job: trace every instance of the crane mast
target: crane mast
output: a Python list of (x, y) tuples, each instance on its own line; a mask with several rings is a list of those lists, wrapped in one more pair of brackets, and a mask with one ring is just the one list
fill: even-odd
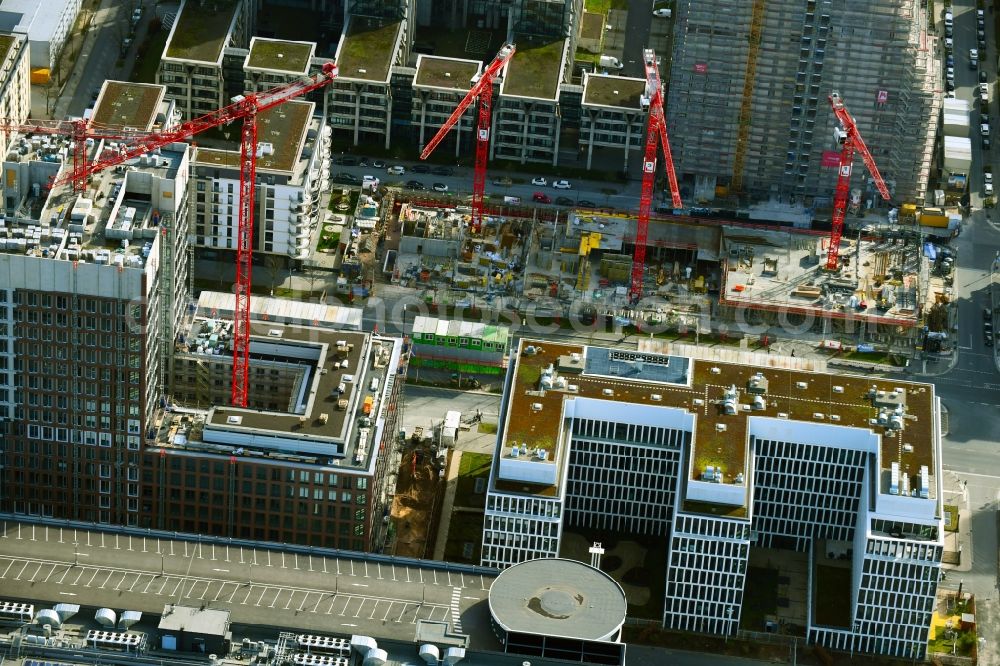
[[(233, 365), (231, 399), (233, 406), (246, 407), (248, 398), (250, 297), (252, 281), (252, 242), (253, 238), (256, 160), (258, 151), (256, 118), (260, 113), (329, 84), (338, 74), (337, 65), (328, 61), (319, 73), (265, 91), (236, 96), (231, 104), (162, 132), (121, 134), (87, 126), (86, 121), (71, 121), (59, 124), (24, 123), (17, 126), (0, 124), (0, 129), (34, 132), (63, 133), (70, 134), (76, 144), (73, 170), (54, 179), (52, 185), (73, 183), (75, 189), (82, 189), (89, 177), (93, 174), (173, 143), (186, 141), (207, 130), (239, 120), (242, 124), (240, 151), (240, 199), (238, 224), (233, 346)], [(87, 138), (112, 138), (125, 138), (127, 143), (117, 151), (105, 150), (96, 161), (88, 163), (85, 158), (85, 142)]]
[(492, 110), (492, 96), (493, 80), (512, 58), (516, 50), (514, 44), (509, 43), (504, 45), (483, 72), (473, 77), (471, 88), (421, 153), (420, 159), (425, 160), (434, 150), (460, 119), (469, 106), (478, 98), (479, 102), (479, 109), (476, 136), (476, 153), (473, 184), (471, 230), (477, 234), (482, 226), (483, 210)]
[(838, 169), (838, 175), (833, 203), (832, 227), (826, 265), (826, 270), (835, 271), (839, 269), (839, 253), (845, 215), (848, 203), (851, 176), (855, 151), (859, 152), (881, 196), (887, 201), (891, 198), (888, 188), (875, 163), (867, 146), (862, 138), (854, 120), (847, 110), (837, 91), (833, 91), (829, 97), (829, 102), (840, 126), (835, 131), (835, 136), (841, 147)]
[(648, 100), (649, 110), (643, 166), (643, 177), (631, 278), (630, 300), (634, 303), (641, 299), (649, 221), (651, 211), (657, 164), (657, 146), (662, 150), (671, 194), (673, 208), (682, 208), (682, 203), (668, 139), (663, 104), (662, 87), (659, 75), (656, 56), (652, 49), (644, 49), (644, 64), (646, 76), (646, 89), (644, 97)]

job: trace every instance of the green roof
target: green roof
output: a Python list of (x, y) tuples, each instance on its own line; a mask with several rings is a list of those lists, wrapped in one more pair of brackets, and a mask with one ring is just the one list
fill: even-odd
[(616, 107), (637, 110), (641, 109), (640, 100), (645, 90), (645, 81), (641, 79), (601, 75), (587, 75), (583, 99), (583, 104)]
[(516, 52), (508, 66), (502, 90), (502, 95), (556, 100), (561, 75), (562, 55), (566, 40), (560, 39), (555, 41), (543, 43), (518, 42)]
[(93, 127), (128, 127), (147, 131), (152, 125), (158, 105), (164, 94), (164, 88), (160, 85), (107, 81), (101, 94), (90, 122)]
[[(273, 153), (259, 157), (256, 166), (257, 170), (282, 171), (292, 171), (300, 154), (306, 131), (314, 106), (311, 102), (291, 101), (261, 113), (257, 119), (258, 144), (270, 143), (273, 147)], [(198, 148), (193, 161), (198, 164), (209, 164), (233, 168), (239, 168), (239, 151)]]
[(175, 23), (165, 50), (165, 57), (214, 63), (218, 62), (230, 34), (230, 30), (240, 4), (240, 0), (213, 0), (203, 6), (196, 1), (184, 3)]
[(393, 59), (398, 36), (402, 25), (400, 21), (384, 23), (380, 20), (360, 17), (352, 17), (347, 32), (342, 38), (337, 60), (340, 78), (356, 79), (379, 82), (386, 82)]
[(17, 41), (17, 39), (14, 35), (8, 34), (0, 34), (0, 62), (5, 60), (10, 50)]
[(418, 60), (417, 69), (414, 86), (434, 87), (460, 91), (468, 91), (471, 87), (471, 78), (479, 72), (482, 63), (478, 61), (436, 57), (421, 55)]
[(252, 42), (245, 66), (249, 68), (261, 69), (304, 74), (308, 72), (309, 63), (315, 47), (314, 43), (277, 40), (255, 37)]

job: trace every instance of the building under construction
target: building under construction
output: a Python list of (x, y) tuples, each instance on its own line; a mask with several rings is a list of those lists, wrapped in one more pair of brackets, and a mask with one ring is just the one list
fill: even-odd
[[(831, 198), (837, 173), (831, 137), (836, 121), (826, 98), (836, 89), (850, 107), (896, 200), (923, 200), (927, 192), (941, 101), (934, 40), (928, 37), (926, 3), (910, 0), (856, 0), (848, 3), (829, 0), (679, 0), (673, 13), (676, 19), (667, 116), (677, 173), (691, 193), (688, 200), (705, 202), (730, 193), (745, 194), (750, 201), (773, 199), (809, 207), (825, 207)], [(856, 177), (857, 196), (866, 204), (875, 192)]]

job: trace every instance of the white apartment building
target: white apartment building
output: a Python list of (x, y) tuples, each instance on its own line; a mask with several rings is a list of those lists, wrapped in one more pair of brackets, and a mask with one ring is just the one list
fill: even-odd
[[(0, 113), (0, 117), (20, 123), (26, 119), (30, 112), (30, 75), (28, 43), (24, 35), (15, 33), (7, 34), (0, 33)], [(5, 133), (0, 133), (0, 149), (6, 154), (9, 136)]]
[[(320, 192), (328, 186), (330, 133), (319, 116), (314, 116), (315, 105), (311, 102), (291, 101), (260, 114), (257, 120), (260, 152), (256, 169), (258, 183), (255, 198), (254, 252), (276, 255), (284, 266), (288, 261), (306, 259), (319, 219), (318, 203)], [(197, 148), (192, 159), (193, 200), (191, 229), (195, 247), (235, 251), (239, 222), (239, 151)]]
[(618, 533), (663, 536), (668, 539), (664, 627), (731, 636), (740, 626), (750, 568), (776, 571), (801, 570), (801, 578), (790, 582), (804, 595), (796, 610), (777, 610), (775, 619), (796, 624), (810, 641), (838, 649), (908, 657), (924, 655), (942, 557), (943, 537), (939, 405), (931, 385), (806, 372), (789, 359), (747, 354), (746, 365), (671, 355), (653, 340), (634, 351), (521, 340), (517, 361), (510, 366), (502, 404), (498, 448), (487, 495), (482, 565), (504, 567), (536, 557), (558, 557), (566, 530), (594, 528)]
[(81, 9), (81, 0), (1, 0), (0, 5), (0, 31), (26, 34), (30, 45), (30, 69), (54, 69), (60, 53)]
[[(481, 61), (428, 56), (420, 53), (417, 58), (416, 71), (412, 85), (413, 93), (410, 123), (417, 128), (418, 147), (422, 150), (449, 118), (471, 87), (473, 77), (480, 72), (483, 65)], [(453, 144), (454, 156), (459, 156), (463, 148), (468, 151), (474, 139), (473, 130), (477, 122), (478, 112), (477, 105), (471, 105), (443, 142)]]
[(622, 171), (628, 170), (629, 157), (633, 151), (642, 151), (644, 147), (649, 101), (645, 80), (611, 75), (597, 75), (585, 72), (583, 76), (583, 94), (581, 107), (579, 144), (582, 150), (586, 150), (586, 168), (592, 168), (596, 149), (600, 158), (612, 155), (622, 158)]
[(248, 48), (255, 20), (257, 3), (249, 0), (215, 0), (211, 3), (203, 3), (196, 0), (182, 0), (177, 16), (170, 31), (156, 76), (156, 83), (166, 86), (168, 98), (174, 100), (184, 119), (192, 119), (226, 105), (226, 77), (223, 62), (224, 53), (227, 48)]

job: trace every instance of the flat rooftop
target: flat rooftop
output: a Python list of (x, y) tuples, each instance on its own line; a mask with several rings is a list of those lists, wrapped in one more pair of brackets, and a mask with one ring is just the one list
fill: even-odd
[[(252, 374), (255, 361), (301, 365), (303, 376), (293, 411), (282, 411), (215, 406), (207, 411), (176, 409), (158, 420), (154, 446), (170, 449), (191, 449), (211, 453), (275, 458), (342, 468), (367, 469), (378, 446), (381, 426), (376, 423), (390, 379), (394, 378), (401, 344), (398, 339), (373, 337), (359, 332), (280, 324), (254, 317), (251, 324), (250, 366)], [(222, 365), (221, 373), (228, 375), (232, 357), (232, 322), (195, 317), (186, 338), (191, 343), (184, 353), (189, 356), (211, 358)], [(364, 418), (370, 418), (373, 423), (361, 425)]]
[(509, 632), (593, 641), (612, 640), (625, 619), (627, 606), (625, 593), (619, 584), (602, 571), (575, 560), (552, 558), (531, 560), (514, 565), (501, 572), (490, 589), (489, 604), (492, 617)]
[[(147, 183), (144, 191), (133, 191), (129, 177), (134, 172), (146, 173), (165, 179), (174, 179), (184, 159), (184, 151), (161, 147), (160, 153), (152, 157), (127, 161), (125, 175), (109, 169), (95, 176), (91, 191), (98, 193), (94, 199), (82, 197), (68, 184), (59, 185), (47, 193), (42, 190), (36, 198), (33, 188), (26, 186), (23, 205), (30, 217), (15, 217), (0, 220), (0, 251), (38, 257), (98, 264), (115, 264), (124, 269), (143, 268), (154, 243), (162, 234), (157, 213), (150, 201)], [(61, 160), (49, 161), (66, 143), (65, 139), (16, 137), (11, 144), (11, 151), (18, 152), (22, 161), (32, 161), (33, 176), (43, 181), (50, 176), (55, 177), (62, 166)], [(102, 142), (88, 147), (88, 159), (96, 159), (102, 150), (115, 149)]]
[(339, 68), (339, 78), (388, 83), (389, 71), (395, 57), (400, 34), (402, 30), (402, 21), (389, 21), (352, 15), (339, 46), (337, 60)]
[(479, 61), (429, 56), (424, 54), (419, 54), (417, 62), (417, 71), (413, 87), (424, 88), (431, 88), (467, 92), (471, 87), (471, 80), (480, 70), (483, 64)]
[(143, 131), (149, 131), (152, 127), (166, 88), (160, 85), (114, 81), (106, 81), (96, 102), (90, 122), (91, 127), (111, 127), (132, 128)]
[[(258, 144), (270, 144), (271, 149), (269, 153), (265, 151), (257, 160), (256, 170), (288, 172), (293, 172), (301, 155), (314, 106), (313, 102), (291, 101), (261, 113), (257, 120)], [(208, 148), (198, 148), (193, 160), (194, 164), (205, 164), (239, 169), (239, 151)]]
[(555, 100), (558, 95), (559, 84), (561, 80), (565, 39), (560, 39), (550, 42), (518, 42), (515, 53), (507, 66), (501, 91), (501, 95), (551, 100)]
[(583, 101), (583, 105), (589, 105), (641, 110), (640, 101), (645, 90), (646, 82), (641, 79), (607, 75), (597, 75), (588, 73), (585, 77)]
[[(661, 344), (644, 345), (638, 352), (521, 339), (512, 371), (514, 376), (508, 399), (502, 436), (503, 456), (516, 443), (551, 450), (547, 464), (555, 464), (565, 443), (561, 415), (564, 400), (587, 398), (685, 410), (695, 416), (689, 479), (699, 481), (705, 468), (724, 469), (730, 483), (737, 473), (748, 472), (748, 419), (769, 416), (795, 429), (794, 422), (801, 422), (804, 428), (827, 427), (831, 438), (851, 434), (843, 426), (869, 431), (881, 437), (882, 491), (888, 493), (888, 470), (895, 461), (901, 470), (915, 476), (923, 465), (935, 471), (935, 403), (932, 385), (856, 376), (819, 373), (786, 366), (794, 360), (775, 355), (760, 355), (758, 366), (651, 352)], [(883, 419), (885, 407), (877, 404), (875, 396), (892, 394), (903, 388), (905, 407), (902, 430)], [(558, 494), (555, 486), (496, 478), (496, 489), (548, 496)], [(540, 390), (543, 371), (551, 365), (570, 387)], [(753, 405), (753, 394), (748, 386), (759, 378), (766, 380), (763, 405)], [(727, 414), (722, 400), (734, 386), (738, 393), (736, 413)]]
[(196, 0), (191, 1), (185, 0), (182, 5), (169, 37), (164, 53), (166, 57), (179, 59), (213, 63), (218, 63), (229, 38), (240, 5), (243, 0), (213, 0), (209, 3), (202, 4)]
[(311, 42), (305, 42), (281, 40), (253, 37), (244, 68), (308, 75), (309, 65), (315, 49), (315, 44)]
[(829, 234), (816, 235), (790, 231), (760, 230), (737, 227), (722, 227), (721, 256), (729, 258), (724, 266), (722, 298), (726, 305), (745, 306), (760, 309), (780, 309), (834, 316), (850, 316), (873, 322), (909, 327), (918, 324), (919, 304), (923, 302), (927, 286), (920, 281), (920, 265), (924, 261), (919, 242), (900, 238), (892, 240), (873, 240), (845, 234), (841, 242), (840, 258), (848, 263), (836, 274), (825, 271)]

